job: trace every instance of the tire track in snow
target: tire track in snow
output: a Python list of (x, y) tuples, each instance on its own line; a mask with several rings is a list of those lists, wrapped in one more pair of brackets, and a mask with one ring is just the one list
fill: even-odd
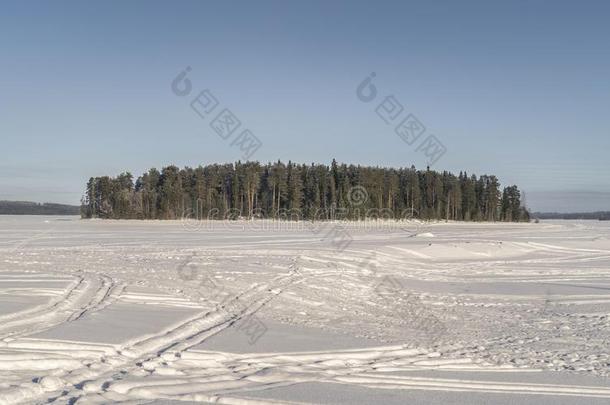
[[(380, 389), (422, 390), (546, 395), (551, 396), (573, 396), (599, 398), (610, 398), (610, 388), (599, 386), (589, 386), (484, 380), (476, 381), (459, 378), (436, 378), (393, 375), (388, 372), (427, 370), (450, 370), (454, 372), (483, 371), (499, 373), (533, 373), (537, 371), (508, 367), (501, 367), (467, 358), (453, 359), (441, 359), (438, 352), (432, 352), (422, 349), (411, 349), (400, 346), (383, 346), (374, 348), (316, 352), (246, 354), (191, 351), (183, 353), (179, 358), (165, 358), (163, 363), (143, 365), (143, 369), (155, 374), (139, 373), (110, 383), (103, 392), (97, 391), (81, 398), (83, 403), (106, 403), (109, 399), (132, 400), (160, 399), (182, 401), (200, 401), (218, 403), (229, 403), (238, 395), (245, 395), (249, 392), (308, 382), (348, 384)], [(447, 352), (458, 350), (470, 353), (470, 349), (447, 347), (441, 350)]]
[[(153, 361), (163, 357), (179, 357), (182, 352), (199, 344), (209, 337), (229, 327), (240, 319), (255, 313), (284, 289), (299, 280), (301, 276), (296, 266), (291, 266), (289, 273), (276, 277), (268, 284), (255, 284), (243, 292), (234, 296), (222, 306), (202, 313), (153, 335), (131, 341), (122, 346), (116, 353), (89, 363), (84, 367), (72, 369), (63, 373), (56, 373), (53, 377), (54, 384), (35, 384), (23, 385), (0, 393), (0, 404), (52, 400), (74, 402), (84, 394), (100, 392), (117, 380), (129, 374), (129, 370), (140, 370), (143, 363)], [(244, 303), (243, 310), (233, 313), (227, 312), (224, 308), (236, 302)], [(126, 373), (117, 373), (122, 370)]]
[(85, 313), (100, 310), (111, 304), (121, 293), (123, 286), (115, 283), (110, 277), (103, 275), (84, 274), (78, 275), (76, 280), (66, 289), (65, 293), (56, 299), (52, 300), (47, 304), (10, 314), (0, 318), (0, 339), (12, 339), (41, 332), (55, 326), (81, 318)]

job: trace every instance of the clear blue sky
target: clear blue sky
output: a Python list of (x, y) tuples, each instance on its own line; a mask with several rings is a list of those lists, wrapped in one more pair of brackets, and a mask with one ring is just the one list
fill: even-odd
[[(367, 104), (356, 98), (356, 86), (372, 71), (380, 96), (393, 95), (447, 147), (447, 153), (434, 165), (434, 169), (496, 174), (504, 185), (515, 183), (525, 190), (530, 208), (544, 210), (577, 210), (610, 209), (610, 22), (610, 2), (511, 1), (435, 2), (278, 1), (274, 2), (157, 2), (145, 1), (51, 2), (15, 1), (0, 5), (0, 199), (12, 199), (78, 203), (88, 177), (130, 170), (136, 177), (146, 169), (174, 163), (181, 166), (240, 160), (241, 152), (217, 135), (189, 106), (189, 100), (206, 87), (264, 143), (253, 158), (264, 161), (330, 162), (332, 158), (349, 163), (426, 168), (425, 156), (401, 140), (374, 112), (377, 101)], [(180, 98), (171, 92), (171, 81), (188, 65), (194, 94)]]

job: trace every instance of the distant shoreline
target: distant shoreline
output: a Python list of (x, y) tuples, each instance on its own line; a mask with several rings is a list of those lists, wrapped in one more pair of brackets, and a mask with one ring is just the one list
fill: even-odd
[(0, 201), (0, 215), (80, 215), (80, 206), (76, 206), (63, 204), (49, 203), (40, 203), (25, 201)]
[(567, 213), (545, 212), (536, 212), (531, 215), (532, 218), (544, 220), (547, 219), (554, 219), (577, 220), (610, 220), (610, 211), (598, 211), (594, 212)]

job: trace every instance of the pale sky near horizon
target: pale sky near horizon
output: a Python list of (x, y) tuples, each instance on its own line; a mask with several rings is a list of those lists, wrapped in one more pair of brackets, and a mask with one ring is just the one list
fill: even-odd
[[(327, 163), (334, 159), (353, 164), (426, 168), (426, 158), (416, 145), (404, 143), (374, 110), (385, 97), (392, 94), (405, 108), (399, 119), (413, 113), (426, 127), (425, 135), (434, 134), (448, 150), (432, 167), (437, 170), (497, 175), (503, 185), (517, 184), (525, 192), (530, 209), (545, 211), (584, 211), (610, 209), (610, 121), (610, 2), (517, 1), (507, 2), (472, 1), (392, 2), (329, 1), (281, 2), (129, 1), (79, 2), (8, 1), (0, 4), (0, 199), (78, 203), (88, 177), (131, 171), (136, 177), (149, 168), (175, 164), (179, 166), (229, 162), (243, 158), (240, 149), (215, 133), (209, 123), (220, 109), (230, 108), (242, 123), (240, 130), (248, 128), (263, 142), (252, 158), (264, 162), (276, 160)], [(188, 104), (203, 89), (209, 89), (220, 103), (212, 115), (201, 119)], [(172, 93), (171, 81), (189, 65), (193, 92), (183, 98)], [(373, 71), (378, 97), (367, 104), (356, 97), (356, 87)]]

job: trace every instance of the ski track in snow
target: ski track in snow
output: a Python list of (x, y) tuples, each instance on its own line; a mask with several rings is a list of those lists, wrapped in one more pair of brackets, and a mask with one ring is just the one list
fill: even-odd
[[(431, 224), (422, 232), (433, 237), (410, 238), (394, 228), (370, 231), (347, 227), (355, 241), (340, 253), (306, 229), (277, 232), (246, 231), (247, 224), (231, 225), (216, 232), (192, 232), (177, 223), (66, 222), (58, 225), (62, 236), (53, 246), (53, 232), (32, 228), (32, 235), (45, 234), (43, 238), (21, 239), (17, 247), (0, 238), (0, 300), (31, 295), (44, 298), (47, 302), (0, 315), (0, 404), (31, 403), (101, 404), (110, 402), (141, 403), (157, 399), (227, 403), (278, 403), (282, 401), (249, 398), (246, 393), (308, 382), (344, 384), (375, 389), (490, 393), (610, 398), (610, 384), (592, 385), (517, 382), (492, 379), (459, 378), (460, 373), (483, 371), (500, 376), (509, 373), (537, 373), (542, 370), (607, 377), (610, 373), (610, 230), (607, 226), (569, 223), (529, 224)], [(198, 348), (202, 343), (253, 314), (289, 325), (299, 325), (373, 340), (378, 345), (364, 348), (239, 353)], [(90, 320), (121, 303), (153, 311), (173, 308), (191, 312), (154, 332), (127, 339), (119, 344), (44, 338), (34, 336), (84, 319)], [(431, 335), (409, 324), (415, 315), (443, 323), (443, 335)], [(403, 373), (443, 369), (457, 374), (456, 378), (436, 378)], [(390, 278), (398, 281), (399, 291), (379, 292), (379, 283)]]

